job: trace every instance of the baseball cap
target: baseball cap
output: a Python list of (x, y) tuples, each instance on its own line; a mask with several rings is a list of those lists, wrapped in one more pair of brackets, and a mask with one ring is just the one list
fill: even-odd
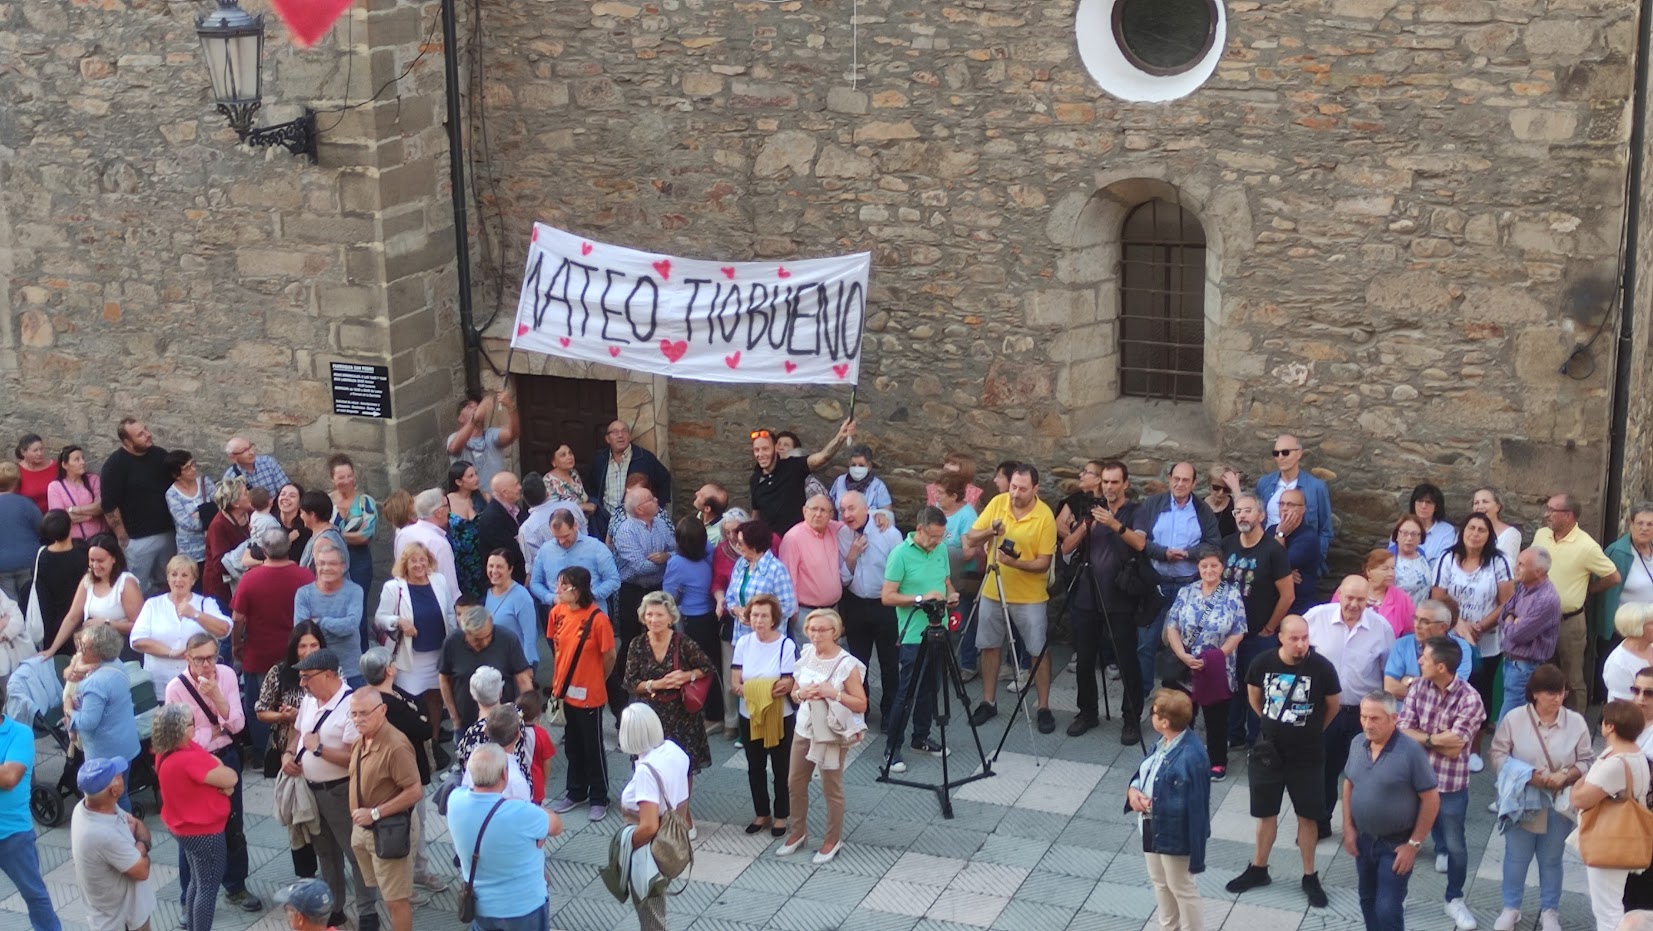
[(127, 761), (120, 758), (94, 758), (82, 763), (76, 778), (77, 786), (82, 793), (87, 795), (96, 794), (107, 789), (116, 777), (125, 774), (128, 769)]
[(337, 655), (332, 649), (322, 648), (312, 653), (300, 661), (294, 669), (301, 671), (309, 671), (318, 670), (323, 671), (338, 672), (340, 668), (340, 663)]
[(335, 909), (334, 897), (324, 881), (317, 878), (301, 879), (276, 892), (274, 900), (277, 904), (289, 907), (306, 917), (319, 921), (325, 921), (332, 915)]

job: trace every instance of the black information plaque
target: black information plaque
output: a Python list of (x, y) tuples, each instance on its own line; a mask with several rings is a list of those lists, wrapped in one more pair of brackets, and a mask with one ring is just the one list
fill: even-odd
[(334, 414), (385, 419), (391, 418), (391, 405), (388, 366), (332, 362), (331, 367), (331, 382), (333, 401)]

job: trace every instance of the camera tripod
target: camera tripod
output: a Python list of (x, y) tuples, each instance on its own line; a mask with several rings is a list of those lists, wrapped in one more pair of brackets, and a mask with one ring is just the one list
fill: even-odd
[[(899, 743), (891, 743), (886, 748), (877, 781), (891, 784), (932, 790), (937, 794), (943, 817), (950, 820), (954, 815), (950, 793), (956, 788), (995, 775), (983, 747), (978, 730), (970, 721), (968, 711), (970, 704), (956, 656), (946, 628), (940, 621), (946, 605), (939, 603), (926, 603), (927, 624), (922, 633), (917, 656), (906, 689), (900, 697), (901, 712), (886, 733), (905, 737), (921, 691), (934, 683), (936, 706), (933, 717), (940, 738), (942, 775), (940, 783), (929, 783), (892, 776), (890, 770), (893, 755), (900, 751)], [(962, 710), (981, 764), (981, 772), (955, 779), (951, 775), (948, 734), (955, 699)]]

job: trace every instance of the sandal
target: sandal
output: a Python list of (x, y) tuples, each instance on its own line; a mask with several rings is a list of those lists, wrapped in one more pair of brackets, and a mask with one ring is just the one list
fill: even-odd
[(767, 818), (759, 818), (745, 827), (745, 833), (749, 835), (755, 835), (759, 833), (766, 827), (771, 826), (771, 819)]

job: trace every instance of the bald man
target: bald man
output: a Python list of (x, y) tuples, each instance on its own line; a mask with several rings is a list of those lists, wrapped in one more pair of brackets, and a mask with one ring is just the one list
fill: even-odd
[(527, 567), (519, 540), (519, 530), (529, 511), (522, 503), (522, 486), (517, 476), (509, 471), (499, 471), (488, 481), (492, 498), (478, 515), (476, 521), (481, 552), (486, 556), (498, 550), (504, 550), (514, 579), (519, 585), (527, 582)]
[(1278, 818), (1283, 797), (1289, 793), (1297, 818), (1297, 842), (1302, 861), (1302, 887), (1311, 907), (1325, 908), (1329, 904), (1314, 863), (1318, 824), (1328, 811), (1323, 774), (1328, 768), (1323, 737), (1328, 723), (1339, 714), (1339, 694), (1345, 690), (1333, 664), (1311, 648), (1308, 623), (1301, 616), (1289, 615), (1280, 622), (1280, 648), (1257, 657), (1245, 674), (1249, 703), (1261, 719), (1260, 738), (1248, 765), (1250, 813), (1257, 821), (1255, 855), (1242, 874), (1225, 885), (1228, 892), (1237, 894), (1271, 883), (1267, 864), (1278, 832)]
[(1344, 769), (1352, 740), (1360, 733), (1359, 702), (1366, 695), (1383, 690), (1385, 664), (1395, 641), (1394, 630), (1386, 619), (1367, 605), (1368, 583), (1363, 576), (1351, 575), (1342, 579), (1338, 601), (1314, 607), (1304, 615), (1311, 645), (1336, 669), (1342, 688), (1340, 712), (1326, 725), (1324, 737), (1325, 753), (1325, 816), (1320, 819), (1319, 837), (1331, 836), (1330, 816), (1339, 796), (1338, 780)]
[(1320, 560), (1319, 570), (1324, 572), (1326, 556), (1333, 538), (1332, 514), (1328, 488), (1324, 482), (1301, 467), (1305, 451), (1302, 443), (1296, 436), (1281, 434), (1273, 444), (1272, 455), (1278, 470), (1262, 475), (1258, 480), (1256, 494), (1265, 504), (1268, 527), (1281, 524), (1280, 499), (1283, 492), (1294, 489), (1302, 491), (1306, 502), (1303, 524), (1313, 531), (1317, 541)]

